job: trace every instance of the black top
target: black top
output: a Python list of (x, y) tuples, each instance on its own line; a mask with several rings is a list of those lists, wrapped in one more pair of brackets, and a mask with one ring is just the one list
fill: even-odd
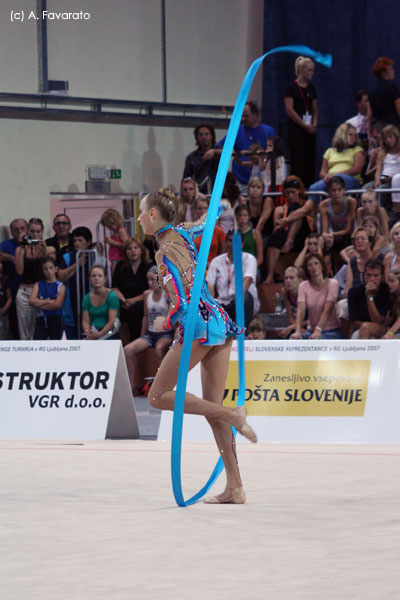
[[(312, 101), (317, 98), (316, 88), (311, 82), (304, 88), (300, 86), (295, 82), (291, 82), (286, 89), (284, 93), (284, 98), (289, 97), (293, 98), (293, 110), (301, 117), (307, 113), (312, 114)], [(304, 129), (299, 125), (289, 118), (289, 127), (295, 127), (301, 129)]]
[(21, 279), (21, 284), (33, 284), (37, 282), (41, 279), (43, 279), (43, 276), (41, 262), (42, 258), (31, 258), (24, 255), (24, 270)]
[(7, 294), (7, 289), (10, 289), (9, 282), (7, 277), (3, 275), (0, 275), (0, 308), (4, 308), (5, 304), (6, 304), (8, 299)]
[(152, 265), (152, 263), (141, 263), (138, 268), (136, 274), (134, 274), (130, 265), (125, 263), (125, 261), (119, 261), (115, 268), (112, 279), (112, 287), (119, 289), (126, 299), (135, 297), (142, 294), (148, 287), (147, 277), (146, 276), (147, 272)]
[[(358, 285), (351, 287), (348, 292), (349, 321), (353, 321), (370, 322), (370, 318), (368, 308), (368, 303), (365, 291), (365, 283), (363, 283)], [(389, 289), (386, 282), (382, 282), (376, 295), (374, 300), (377, 310), (382, 316), (386, 316), (390, 308), (390, 302)]]
[(210, 190), (212, 189), (218, 167), (220, 156), (216, 155), (210, 160), (203, 160), (203, 154), (199, 148), (187, 155), (185, 161), (185, 165), (183, 174), (183, 178), (190, 177), (196, 181), (199, 187), (199, 192), (207, 194), (208, 192), (208, 181), (210, 181)]
[(373, 122), (381, 121), (392, 125), (400, 126), (400, 121), (397, 115), (394, 105), (394, 101), (400, 97), (400, 91), (398, 87), (394, 82), (378, 78), (373, 88), (369, 92), (369, 100), (373, 115)]
[(68, 244), (61, 248), (58, 240), (56, 236), (51, 237), (45, 240), (47, 246), (54, 247), (56, 251), (56, 259), (57, 265), (60, 265), (61, 260), (63, 254), (74, 251), (74, 247), (73, 238), (71, 234), (69, 234), (69, 239)]

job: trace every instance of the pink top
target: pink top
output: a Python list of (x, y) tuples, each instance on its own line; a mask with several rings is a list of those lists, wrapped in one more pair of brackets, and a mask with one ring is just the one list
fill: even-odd
[[(111, 261), (118, 261), (123, 259), (123, 255), (121, 249), (111, 245), (109, 247), (108, 255), (108, 259)], [(111, 235), (111, 239), (117, 242), (122, 243), (122, 241), (118, 236), (118, 235), (114, 233)]]
[[(338, 298), (339, 284), (337, 280), (333, 279), (327, 279), (323, 288), (318, 291), (313, 288), (308, 280), (301, 282), (298, 289), (298, 295), (297, 302), (305, 302), (308, 313), (308, 329), (314, 330), (317, 325), (323, 311), (326, 302), (329, 301), (336, 303)], [(340, 323), (334, 306), (330, 316), (323, 329), (325, 331), (335, 329), (340, 327)]]

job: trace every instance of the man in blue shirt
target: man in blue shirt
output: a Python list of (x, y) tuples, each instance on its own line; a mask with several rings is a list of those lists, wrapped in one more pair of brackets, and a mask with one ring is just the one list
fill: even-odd
[[(268, 125), (260, 123), (258, 109), (255, 103), (250, 101), (245, 104), (242, 115), (241, 124), (239, 127), (234, 147), (235, 152), (239, 153), (243, 150), (247, 150), (252, 144), (258, 144), (265, 148), (267, 138), (276, 136), (274, 128)], [(247, 188), (252, 168), (243, 166), (235, 159), (232, 164), (232, 170), (238, 180), (238, 184), (242, 192), (247, 193)], [(221, 153), (223, 145), (225, 141), (225, 137), (217, 143), (217, 148), (211, 149), (202, 156), (206, 160), (212, 159), (216, 153)]]
[(10, 230), (13, 237), (0, 243), (0, 260), (4, 262), (4, 275), (8, 277), (10, 285), (12, 297), (12, 304), (9, 313), (8, 312), (11, 337), (16, 340), (19, 339), (18, 323), (16, 313), (16, 306), (15, 301), (21, 277), (16, 273), (15, 266), (15, 251), (19, 244), (20, 237), (24, 234), (26, 234), (28, 225), (26, 220), (21, 218), (15, 218), (10, 224)]

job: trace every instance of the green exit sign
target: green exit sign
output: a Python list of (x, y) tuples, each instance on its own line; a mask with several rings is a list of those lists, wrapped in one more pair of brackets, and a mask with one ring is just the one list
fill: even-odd
[(107, 174), (109, 179), (121, 179), (121, 169), (110, 169)]

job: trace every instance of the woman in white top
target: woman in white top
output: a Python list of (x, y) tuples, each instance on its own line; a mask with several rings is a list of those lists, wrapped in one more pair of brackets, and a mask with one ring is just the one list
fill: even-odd
[[(383, 187), (400, 188), (400, 133), (396, 126), (392, 125), (387, 125), (382, 131), (382, 149), (378, 152), (377, 167), (375, 177), (375, 183), (376, 187)], [(389, 194), (381, 194), (380, 198), (380, 202), (388, 211), (392, 210), (392, 202), (400, 202), (400, 193), (393, 193), (391, 201)]]

